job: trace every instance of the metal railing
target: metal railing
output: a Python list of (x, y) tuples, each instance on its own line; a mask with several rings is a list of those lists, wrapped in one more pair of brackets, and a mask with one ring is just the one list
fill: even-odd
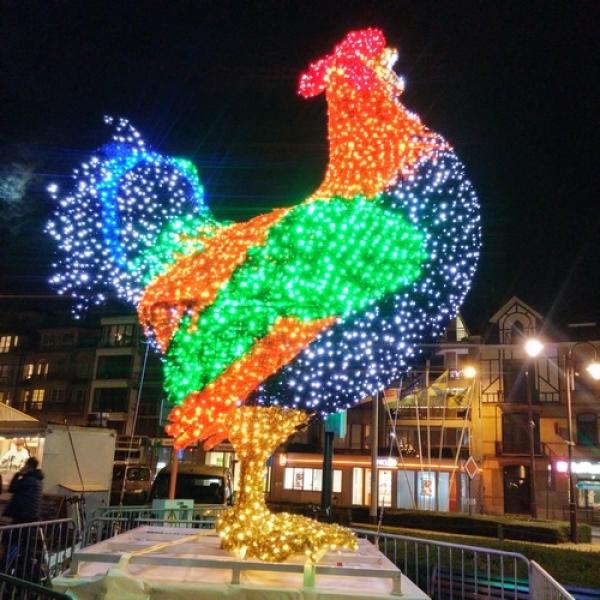
[[(434, 600), (477, 599), (482, 598), (524, 600), (573, 600), (573, 596), (539, 565), (518, 553), (431, 540), (364, 529), (353, 529), (357, 535), (370, 541), (414, 583)], [(216, 506), (191, 509), (152, 509), (145, 507), (107, 507), (96, 512), (89, 524), (83, 540), (72, 519), (63, 519), (0, 527), (2, 550), (0, 554), (0, 584), (0, 598), (64, 598), (43, 587), (45, 595), (34, 595), (42, 591), (27, 586), (47, 583), (69, 567), (73, 553), (80, 548), (144, 525), (193, 528), (214, 528), (216, 519), (228, 507)], [(24, 590), (20, 595), (9, 596), (7, 591)]]
[[(82, 538), (82, 532), (78, 531), (72, 519), (58, 519), (53, 520), (21, 524), (13, 524), (0, 527), (0, 541), (1, 545), (0, 562), (0, 573), (33, 583), (47, 583), (68, 568), (74, 550), (81, 546)], [(1, 599), (6, 597), (0, 594)]]
[(3, 600), (72, 600), (71, 596), (58, 592), (38, 584), (8, 575), (0, 573), (0, 598)]
[(213, 506), (197, 506), (193, 508), (153, 509), (146, 507), (127, 506), (119, 507), (105, 507), (95, 511), (86, 529), (85, 544), (90, 545), (135, 528), (146, 525), (151, 526), (161, 526), (180, 527), (200, 529), (211, 529), (215, 527), (218, 517), (229, 507), (220, 505)]
[(535, 600), (575, 600), (554, 578), (535, 562), (529, 560), (522, 554), (479, 547), (463, 545), (387, 533), (378, 533), (372, 530), (354, 529), (356, 534), (369, 540), (413, 582), (434, 600), (492, 599)]

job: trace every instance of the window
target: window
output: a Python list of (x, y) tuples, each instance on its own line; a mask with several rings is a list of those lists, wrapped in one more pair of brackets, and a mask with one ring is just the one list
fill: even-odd
[[(284, 489), (289, 489), (307, 491), (322, 491), (322, 469), (304, 468), (293, 468), (287, 467), (284, 471)], [(332, 493), (341, 493), (342, 481), (342, 477), (341, 470), (333, 470)]]
[(5, 365), (0, 365), (0, 381), (6, 381), (10, 378), (11, 372), (11, 367), (10, 365), (4, 364)]
[(131, 376), (132, 362), (132, 355), (122, 355), (120, 356), (99, 356), (98, 361), (97, 372), (96, 377), (99, 379), (126, 379)]
[(582, 413), (577, 415), (577, 444), (584, 446), (595, 446), (598, 440), (597, 417), (595, 413)]
[(82, 414), (86, 406), (87, 398), (87, 390), (83, 389), (76, 389), (78, 390), (73, 390), (67, 398), (66, 409), (68, 413), (75, 414)]
[(112, 325), (103, 327), (102, 334), (102, 345), (111, 346), (130, 346), (133, 342), (134, 325), (129, 325), (122, 324), (118, 325)]
[(41, 360), (37, 362), (35, 370), (35, 374), (40, 377), (44, 377), (47, 376), (49, 367), (48, 362), (45, 360)]
[(41, 346), (45, 348), (52, 347), (56, 345), (56, 339), (54, 335), (52, 334), (45, 333), (42, 335), (41, 342)]
[(7, 404), (8, 398), (7, 393), (3, 391), (0, 391), (0, 403), (5, 404)]
[(370, 440), (370, 425), (364, 425), (360, 424), (350, 424), (350, 449), (368, 449)]
[(31, 395), (30, 410), (42, 410), (44, 401), (45, 391), (44, 389), (34, 389)]
[(535, 385), (535, 368), (532, 364), (528, 372), (524, 363), (518, 360), (509, 360), (507, 359), (503, 361), (504, 402), (527, 404), (528, 400), (527, 379), (529, 375), (529, 380), (532, 397), (532, 402), (537, 402), (537, 393)]
[[(503, 449), (503, 454), (514, 454), (518, 455), (530, 453), (529, 438), (529, 424), (528, 413), (505, 413), (502, 417), (502, 423), (503, 429), (502, 433)], [(533, 414), (533, 420), (535, 425), (534, 430), (534, 450), (536, 454), (540, 454), (540, 444), (539, 415)]]
[(207, 452), (205, 456), (205, 464), (207, 465), (223, 467), (225, 466), (225, 452), (218, 452), (212, 451), (214, 452)]
[(50, 397), (49, 402), (54, 405), (61, 404), (65, 403), (64, 402), (65, 394), (63, 389), (53, 389), (50, 394)]
[(352, 504), (363, 504), (364, 475), (364, 469), (356, 467), (353, 470), (352, 497)]
[(94, 394), (92, 412), (127, 412), (128, 406), (128, 388), (97, 388)]
[(64, 333), (62, 337), (62, 345), (66, 346), (70, 346), (74, 344), (75, 340), (75, 336), (74, 333), (70, 332), (68, 333)]
[[(10, 351), (13, 341), (12, 336), (0, 336), (0, 353), (6, 353)], [(18, 345), (17, 344), (18, 337), (15, 337), (14, 346)]]
[[(352, 504), (358, 504), (369, 505), (371, 501), (371, 468), (354, 467), (353, 470), (352, 493)], [(392, 471), (387, 469), (378, 469), (378, 505), (391, 506), (392, 484)]]
[(33, 376), (34, 371), (35, 367), (33, 363), (28, 363), (23, 366), (23, 379), (26, 380), (31, 379)]

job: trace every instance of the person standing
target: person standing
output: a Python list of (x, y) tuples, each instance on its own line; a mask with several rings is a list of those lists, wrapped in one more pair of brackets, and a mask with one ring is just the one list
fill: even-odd
[(9, 517), (16, 523), (25, 523), (39, 521), (41, 517), (42, 493), (42, 483), (44, 476), (39, 466), (38, 460), (34, 457), (27, 458), (24, 467), (14, 475), (8, 490), (13, 495), (8, 503), (4, 512), (4, 516)]
[(25, 438), (15, 438), (12, 443), (10, 449), (4, 454), (0, 460), (0, 468), (5, 468), (13, 472), (21, 470), (25, 464), (30, 455), (25, 445)]

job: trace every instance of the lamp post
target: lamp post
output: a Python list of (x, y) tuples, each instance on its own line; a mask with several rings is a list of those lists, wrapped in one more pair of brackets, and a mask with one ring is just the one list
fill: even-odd
[(574, 383), (575, 373), (573, 361), (573, 352), (576, 347), (580, 345), (589, 345), (594, 350), (594, 360), (587, 365), (586, 370), (594, 380), (600, 380), (600, 364), (597, 360), (597, 351), (595, 346), (589, 342), (576, 342), (570, 346), (565, 359), (566, 394), (567, 406), (568, 436), (567, 449), (568, 447), (568, 499), (570, 530), (570, 538), (572, 542), (577, 543), (577, 525), (576, 490), (572, 467), (573, 447), (575, 443), (573, 439), (572, 414), (572, 390), (574, 390)]
[[(532, 518), (537, 519), (536, 483), (535, 478), (535, 422), (533, 418), (533, 407), (531, 382), (529, 369), (533, 367), (535, 373), (535, 368), (532, 361), (530, 361), (526, 371), (527, 400), (528, 408), (528, 426), (530, 459), (530, 513)], [(540, 355), (544, 347), (543, 343), (533, 337), (525, 341), (525, 351), (530, 358), (535, 358)]]

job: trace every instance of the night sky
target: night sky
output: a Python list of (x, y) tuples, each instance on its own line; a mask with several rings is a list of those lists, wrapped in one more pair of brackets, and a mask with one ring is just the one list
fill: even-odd
[(53, 246), (41, 230), (52, 208), (44, 190), (51, 180), (66, 185), (71, 170), (108, 139), (102, 115), (127, 116), (159, 152), (190, 158), (198, 165), (208, 203), (218, 218), (246, 219), (270, 208), (298, 203), (318, 186), (327, 160), (325, 97), (304, 100), (295, 93), (298, 76), (309, 62), (327, 53), (351, 29), (378, 25), (401, 54), (395, 70), (407, 79), (403, 102), (454, 145), (477, 189), (482, 204), (484, 244), (480, 267), (463, 312), (475, 329), (514, 293), (553, 317), (596, 316), (600, 311), (600, 224), (598, 170), (597, 68), (600, 6), (597, 2), (455, 2), (396, 1), (327, 3), (323, 1), (224, 2), (142, 1), (130, 2), (3, 2), (0, 29), (2, 126), (0, 130), (0, 294), (46, 294)]

